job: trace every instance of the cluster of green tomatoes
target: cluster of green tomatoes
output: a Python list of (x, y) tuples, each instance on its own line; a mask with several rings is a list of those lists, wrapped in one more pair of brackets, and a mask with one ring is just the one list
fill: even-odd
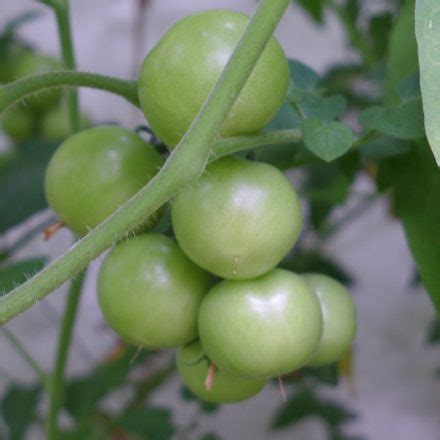
[[(283, 375), (306, 365), (322, 365), (336, 361), (347, 352), (353, 342), (356, 327), (354, 306), (347, 291), (339, 282), (320, 274), (299, 275), (276, 267), (296, 243), (302, 224), (301, 208), (295, 191), (286, 177), (272, 165), (230, 156), (214, 161), (196, 183), (181, 190), (171, 203), (171, 217), (175, 240), (164, 235), (148, 232), (156, 218), (147, 218), (134, 237), (117, 244), (102, 263), (98, 283), (99, 301), (104, 317), (112, 328), (129, 343), (153, 349), (178, 348), (177, 367), (187, 387), (203, 399), (212, 402), (234, 402), (248, 398), (260, 391), (270, 378)], [(187, 17), (175, 24), (146, 57), (139, 77), (139, 94), (141, 106), (152, 129), (171, 150), (188, 129), (230, 57), (248, 21), (245, 15), (216, 9)], [(74, 232), (81, 237), (112, 213), (152, 178), (164, 163), (164, 157), (135, 133), (114, 125), (87, 129), (67, 139), (54, 154), (46, 173), (46, 193), (49, 204)], [(222, 138), (260, 132), (276, 114), (285, 99), (289, 82), (288, 62), (277, 40), (271, 39), (220, 131)]]
[[(47, 90), (29, 98), (25, 102), (16, 106), (2, 118), (0, 127), (15, 143), (21, 143), (32, 137), (40, 137), (51, 142), (61, 141), (69, 134), (67, 105), (62, 101), (61, 90)], [(6, 83), (29, 76), (60, 70), (64, 67), (57, 59), (40, 53), (18, 42), (12, 42), (4, 60), (0, 61), (0, 83)], [(83, 128), (90, 126), (90, 119), (85, 115), (81, 115), (81, 124)]]

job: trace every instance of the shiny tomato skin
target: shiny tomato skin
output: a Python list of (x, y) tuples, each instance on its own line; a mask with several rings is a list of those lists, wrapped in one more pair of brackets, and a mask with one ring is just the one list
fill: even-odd
[(339, 282), (325, 275), (319, 274), (306, 274), (302, 277), (316, 293), (320, 302), (323, 315), (323, 333), (319, 344), (317, 350), (309, 361), (309, 365), (314, 366), (321, 366), (335, 362), (339, 360), (347, 353), (354, 341), (356, 334), (356, 313), (353, 301), (347, 289)]
[(222, 278), (233, 279), (247, 279), (259, 276), (273, 269), (294, 245), (300, 232), (302, 221), (301, 208), (295, 191), (286, 177), (277, 169), (269, 164), (259, 163), (233, 157), (226, 157), (208, 166), (205, 173), (195, 184), (182, 190), (172, 202), (172, 223), (177, 240), (186, 254), (200, 266)]
[(322, 315), (318, 299), (306, 282), (298, 275), (284, 269), (277, 269), (253, 280), (224, 280), (212, 288), (204, 298), (199, 313), (199, 335), (202, 346), (208, 356), (220, 369), (243, 378), (268, 378), (283, 375), (305, 366), (316, 349), (322, 334)]
[[(208, 10), (184, 18), (171, 27), (159, 42), (145, 58), (140, 74), (138, 87), (141, 106), (150, 126), (159, 138), (171, 148), (175, 146), (188, 129), (221, 74), (245, 29), (249, 20), (246, 15), (228, 10)], [(281, 47), (273, 37), (269, 42), (221, 129), (221, 136), (227, 137), (258, 133), (274, 118), (285, 99), (290, 79), (287, 60)]]
[[(152, 178), (158, 171), (164, 160), (151, 145), (147, 144), (135, 132), (115, 126), (99, 126), (77, 133), (63, 142), (52, 157), (47, 169), (45, 179), (45, 190), (48, 203), (57, 214), (60, 220), (64, 222), (77, 234), (82, 236), (95, 227), (124, 203)], [(153, 218), (145, 219), (146, 225), (152, 223)]]
[(197, 337), (197, 316), (199, 306), (204, 295), (210, 287), (211, 279), (209, 275), (189, 260), (174, 241), (167, 237), (157, 234), (142, 234), (134, 238), (120, 243), (109, 253), (100, 270), (98, 282), (98, 294), (101, 310), (107, 322), (123, 339), (133, 344), (155, 349), (173, 348), (184, 345)]

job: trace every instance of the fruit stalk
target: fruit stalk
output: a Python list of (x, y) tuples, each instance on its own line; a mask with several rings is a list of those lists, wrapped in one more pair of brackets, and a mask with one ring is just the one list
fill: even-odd
[(22, 100), (27, 96), (45, 89), (70, 86), (78, 87), (78, 86), (98, 89), (118, 95), (124, 98), (135, 106), (139, 106), (137, 92), (137, 85), (136, 81), (125, 80), (108, 76), (90, 73), (66, 70), (62, 71), (40, 74), (21, 79), (0, 87), (0, 114), (4, 112), (8, 107)]
[[(190, 129), (172, 153), (159, 173), (123, 206), (77, 243), (68, 251), (32, 278), (0, 299), (0, 325), (28, 308), (85, 268), (91, 261), (141, 223), (171, 198), (182, 188), (190, 184), (200, 176), (206, 167), (210, 150), (226, 117), (289, 4), (291, 0), (261, 0), (242, 38), (224, 71)], [(134, 92), (129, 82), (125, 82), (129, 92)], [(0, 111), (4, 99), (0, 95)], [(72, 75), (72, 72), (66, 72), (61, 75)]]

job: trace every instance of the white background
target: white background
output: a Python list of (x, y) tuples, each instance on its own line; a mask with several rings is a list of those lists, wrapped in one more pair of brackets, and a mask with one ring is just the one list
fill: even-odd
[[(357, 281), (353, 291), (359, 315), (359, 329), (356, 347), (355, 379), (357, 392), (353, 397), (344, 385), (329, 394), (349, 403), (359, 412), (359, 419), (347, 427), (349, 431), (373, 440), (438, 440), (440, 436), (440, 380), (434, 379), (433, 371), (440, 366), (440, 350), (425, 345), (427, 327), (435, 314), (425, 293), (410, 291), (408, 284), (414, 270), (400, 225), (389, 217), (387, 203), (379, 200), (361, 218), (349, 226), (329, 243), (326, 250), (338, 259)], [(135, 0), (72, 0), (74, 36), (79, 69), (128, 78), (133, 70), (132, 30), (135, 13)], [(246, 403), (225, 407), (217, 414), (205, 418), (203, 423), (211, 430), (217, 431), (225, 439), (295, 439), (318, 440), (326, 438), (322, 426), (314, 420), (303, 422), (293, 430), (269, 434), (267, 428), (275, 407), (280, 405), (281, 399), (275, 387), (268, 387), (262, 394)], [(283, 19), (276, 33), (288, 56), (297, 58), (321, 72), (332, 63), (354, 56), (347, 51), (343, 37), (334, 18), (329, 15), (324, 28), (314, 26), (301, 11), (291, 8)], [(69, 375), (81, 374), (109, 350), (116, 339), (103, 323), (95, 295), (95, 273), (99, 263), (94, 263), (81, 304), (69, 366)], [(59, 292), (8, 324), (8, 328), (23, 340), (29, 349), (47, 369), (52, 364), (58, 327), (50, 306), (61, 312), (65, 294)], [(153, 0), (148, 13), (144, 49), (145, 53), (172, 23), (191, 12), (218, 7), (250, 12), (256, 4), (251, 0)], [(40, 19), (23, 27), (21, 35), (46, 52), (58, 54), (58, 42), (52, 15), (34, 2), (22, 0), (1, 0), (0, 26), (29, 7), (44, 12)], [(95, 121), (118, 121), (130, 128), (142, 120), (142, 116), (118, 98), (102, 92), (82, 90), (81, 102)], [(18, 381), (32, 382), (32, 373), (5, 341), (0, 338), (0, 391), (7, 387), (6, 374)], [(184, 424), (195, 410), (189, 405), (182, 405), (178, 395), (179, 383), (177, 379), (169, 382), (153, 400), (159, 404), (169, 405), (176, 409), (176, 420)], [(37, 238), (20, 256), (32, 254), (58, 255), (71, 245), (71, 236), (66, 232), (62, 232), (48, 244)], [(369, 182), (358, 181), (358, 189), (369, 191)], [(29, 437), (39, 439), (41, 434), (33, 430)]]

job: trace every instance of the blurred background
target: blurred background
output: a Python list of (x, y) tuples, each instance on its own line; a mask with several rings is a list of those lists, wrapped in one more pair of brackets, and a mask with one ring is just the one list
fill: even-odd
[[(400, 224), (392, 218), (388, 201), (382, 197), (373, 197), (358, 210), (359, 198), (374, 192), (374, 184), (363, 174), (355, 179), (348, 197), (332, 214), (332, 220), (343, 225), (322, 244), (321, 252), (331, 263), (333, 268), (351, 280), (351, 290), (358, 310), (358, 333), (350, 370), (345, 368), (336, 387), (331, 370), (326, 377), (304, 379), (313, 383), (321, 403), (308, 411), (311, 402), (299, 398), (284, 404), (276, 384), (270, 385), (259, 395), (241, 404), (205, 408), (182, 393), (180, 379), (170, 371), (148, 397), (149, 406), (161, 410), (152, 421), (158, 425), (156, 431), (144, 438), (203, 438), (239, 439), (292, 439), (323, 440), (328, 438), (386, 440), (438, 440), (440, 436), (440, 346), (429, 342), (435, 313), (428, 297), (414, 280), (415, 268)], [(124, 0), (71, 0), (72, 22), (78, 69), (134, 79), (144, 56), (171, 24), (188, 14), (210, 8), (228, 8), (250, 14), (255, 6), (254, 0)], [(275, 33), (288, 56), (304, 63), (323, 75), (335, 64), (356, 62), (359, 56), (350, 47), (340, 19), (334, 11), (326, 10), (320, 25), (302, 8), (296, 4), (290, 7)], [(100, 261), (94, 261), (88, 274), (69, 359), (68, 376), (74, 381), (86, 377), (103, 360), (117, 356), (119, 344), (117, 337), (104, 323), (96, 298), (96, 273)], [(6, 328), (21, 341), (44, 368), (50, 370), (54, 358), (60, 318), (66, 296), (64, 287), (8, 324)], [(38, 17), (20, 26), (17, 35), (43, 53), (60, 56), (55, 23), (51, 11), (33, 1), (1, 0), (0, 30), (19, 15), (30, 10), (38, 12)], [(81, 89), (80, 94), (81, 107), (95, 124), (114, 121), (129, 129), (145, 122), (141, 114), (119, 98), (106, 93)], [(31, 388), (36, 379), (33, 372), (13, 348), (7, 338), (0, 334), (0, 394), (10, 392), (12, 383)], [(48, 242), (43, 241), (42, 234), (37, 234), (14, 254), (13, 259), (45, 256), (51, 259), (65, 251), (73, 243), (69, 231), (62, 230)], [(0, 237), (0, 246), (5, 248), (19, 240), (30, 230), (50, 221), (53, 214), (45, 209)], [(134, 364), (129, 379), (135, 382), (168, 367), (172, 353), (146, 355), (149, 359)], [(99, 403), (111, 413), (130, 397), (130, 389), (117, 387)], [(362, 5), (368, 15), (388, 10), (390, 1), (365, 0)], [(32, 424), (24, 438), (39, 439), (44, 437), (39, 424)], [(2, 134), (0, 143), (3, 149), (8, 149), (9, 139)], [(63, 414), (62, 421), (67, 427), (71, 422), (71, 415)], [(42, 414), (47, 403), (43, 398), (37, 405)], [(302, 177), (291, 172), (293, 181), (300, 181)], [(332, 423), (338, 426), (330, 438)]]

